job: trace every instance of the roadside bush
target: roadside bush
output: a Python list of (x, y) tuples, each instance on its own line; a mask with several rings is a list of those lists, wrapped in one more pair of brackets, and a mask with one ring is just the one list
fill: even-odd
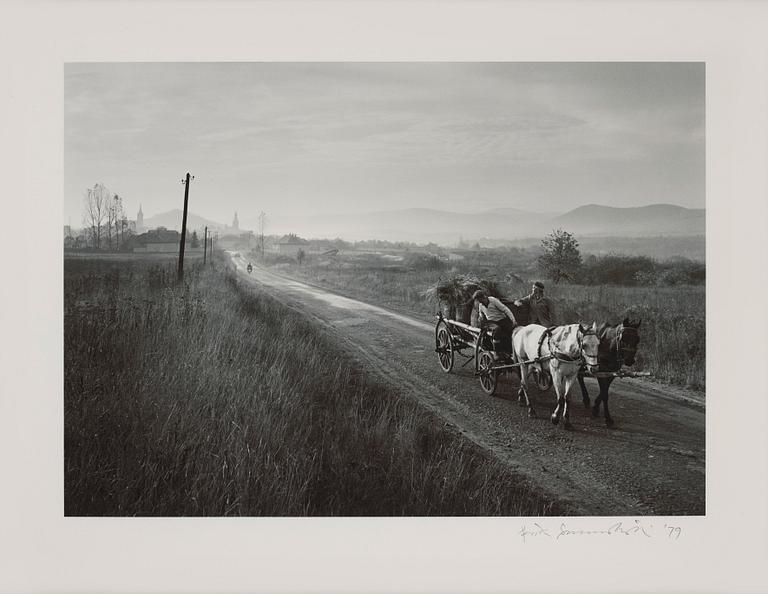
[(637, 281), (643, 279), (647, 282), (648, 278), (656, 272), (656, 262), (650, 258), (643, 256), (628, 256), (616, 254), (609, 254), (604, 256), (589, 255), (584, 261), (580, 273), (580, 283), (590, 285), (601, 284), (633, 286), (647, 283)]
[(589, 255), (584, 261), (578, 277), (578, 283), (586, 285), (641, 286), (651, 286), (658, 285), (667, 286), (704, 284), (705, 280), (705, 264), (682, 258), (663, 262), (659, 262), (647, 256), (631, 256), (619, 254), (609, 254), (602, 256)]
[(705, 268), (705, 264), (682, 258), (679, 258), (662, 265), (662, 271), (659, 276), (659, 284), (667, 286), (698, 284), (704, 284), (706, 279)]
[(442, 271), (448, 269), (448, 264), (435, 255), (422, 253), (409, 253), (404, 260), (406, 266), (415, 271)]

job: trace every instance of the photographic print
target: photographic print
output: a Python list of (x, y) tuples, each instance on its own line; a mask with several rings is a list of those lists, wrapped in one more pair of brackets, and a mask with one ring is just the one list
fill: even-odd
[(705, 205), (705, 63), (699, 62), (106, 62), (64, 63), (64, 415), (64, 515), (189, 517), (426, 516), (701, 516), (705, 514), (706, 302)]

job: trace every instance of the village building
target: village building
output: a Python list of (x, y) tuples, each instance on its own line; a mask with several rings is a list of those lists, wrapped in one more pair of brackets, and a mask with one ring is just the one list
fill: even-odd
[[(134, 253), (178, 253), (180, 248), (181, 236), (180, 232), (163, 227), (159, 227), (134, 237), (135, 244), (133, 250)], [(185, 253), (195, 253), (203, 251), (203, 242), (202, 238), (198, 238), (197, 246), (193, 248), (193, 234), (187, 233), (185, 240)]]
[(256, 247), (258, 242), (254, 234), (250, 230), (245, 232), (235, 233), (230, 232), (230, 233), (224, 235), (220, 235), (216, 241), (217, 246), (224, 249), (250, 249)]
[(273, 244), (273, 249), (275, 253), (282, 255), (286, 255), (294, 257), (298, 254), (299, 250), (307, 251), (309, 245), (308, 241), (293, 234), (287, 234)]
[(140, 203), (140, 207), (136, 217), (134, 234), (139, 235), (145, 232), (144, 225), (144, 219), (142, 210), (142, 206)]
[(164, 227), (158, 227), (157, 229), (148, 231), (136, 236), (136, 245), (133, 250), (136, 253), (146, 253), (150, 252), (173, 253), (179, 251), (181, 237), (179, 232), (174, 230), (169, 230)]
[(64, 250), (86, 249), (88, 246), (86, 233), (82, 230), (75, 230), (69, 225), (64, 225)]

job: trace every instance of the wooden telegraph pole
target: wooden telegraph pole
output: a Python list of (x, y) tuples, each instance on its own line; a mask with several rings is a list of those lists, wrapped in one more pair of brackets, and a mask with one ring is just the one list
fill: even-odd
[(188, 173), (186, 175), (186, 179), (181, 181), (185, 186), (184, 204), (183, 213), (180, 247), (178, 269), (178, 280), (179, 282), (183, 281), (183, 265), (186, 235), (187, 216), (188, 208), (188, 200), (190, 180), (195, 178)]
[(260, 247), (262, 261), (264, 258), (264, 228), (266, 216), (262, 210), (259, 216), (260, 238)]
[(206, 263), (207, 250), (208, 236), (208, 230), (207, 226), (205, 226), (204, 245), (204, 266)]

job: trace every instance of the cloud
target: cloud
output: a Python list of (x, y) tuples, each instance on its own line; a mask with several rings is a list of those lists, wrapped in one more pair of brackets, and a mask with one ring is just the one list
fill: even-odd
[[(403, 195), (423, 206), (436, 206), (445, 195), (472, 195), (484, 201), (500, 200), (514, 191), (521, 197), (546, 194), (563, 204), (580, 199), (570, 186), (591, 194), (600, 190), (588, 179), (607, 180), (606, 170), (622, 171), (623, 179), (604, 183), (614, 192), (616, 182), (645, 189), (650, 196), (686, 194), (687, 205), (703, 206), (704, 194), (689, 191), (704, 184), (704, 65), (693, 64), (377, 63), (241, 63), (123, 64), (69, 64), (65, 66), (65, 189), (70, 212), (79, 210), (80, 188), (101, 180), (119, 192), (163, 196), (159, 189), (191, 167), (235, 204), (238, 196), (249, 195), (254, 184), (263, 189), (260, 195), (280, 203), (282, 194), (313, 205), (318, 197), (343, 203), (363, 195), (373, 203)], [(669, 163), (679, 164), (673, 176)]]

